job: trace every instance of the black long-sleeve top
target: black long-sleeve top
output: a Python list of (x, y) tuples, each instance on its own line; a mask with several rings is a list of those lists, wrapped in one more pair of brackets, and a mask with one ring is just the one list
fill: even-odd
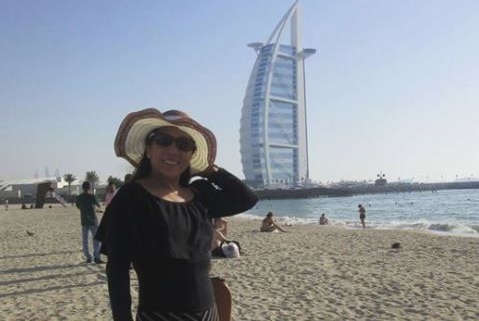
[(132, 261), (138, 277), (139, 285), (139, 311), (198, 311), (211, 307), (214, 299), (209, 273), (212, 232), (211, 217), (229, 216), (246, 211), (256, 204), (258, 198), (245, 184), (224, 169), (220, 169), (206, 179), (195, 180), (191, 185), (195, 191), (193, 200), (183, 203), (170, 202), (152, 195), (140, 185), (134, 182), (124, 185), (110, 203), (101, 222), (96, 238), (102, 242), (102, 253), (108, 256), (107, 271), (109, 292), (114, 321), (126, 320), (132, 321), (129, 268)]

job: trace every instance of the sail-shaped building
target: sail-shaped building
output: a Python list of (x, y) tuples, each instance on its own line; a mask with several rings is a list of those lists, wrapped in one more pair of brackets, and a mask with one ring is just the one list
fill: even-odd
[(266, 43), (255, 43), (249, 44), (258, 54), (248, 84), (242, 107), (240, 134), (240, 149), (243, 171), (247, 183), (255, 187), (265, 188), (303, 186), (309, 181), (307, 138), (304, 60), (317, 51), (313, 49), (302, 49), (300, 23), (300, 8), (297, 0), (280, 21)]

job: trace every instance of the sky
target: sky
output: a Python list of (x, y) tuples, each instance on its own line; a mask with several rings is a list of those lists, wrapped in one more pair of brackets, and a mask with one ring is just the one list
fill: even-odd
[[(239, 150), (240, 115), (247, 83), (256, 58), (254, 50), (247, 47), (248, 42), (266, 42), (276, 25), (292, 4), (292, 0), (257, 0), (235, 1), (214, 0), (188, 1), (145, 0), (139, 1), (109, 0), (0, 0), (0, 179), (23, 179), (38, 176), (72, 173), (82, 181), (87, 171), (96, 171), (103, 183), (110, 175), (121, 178), (132, 169), (126, 161), (115, 156), (112, 144), (119, 125), (127, 113), (150, 107), (184, 110), (215, 133), (218, 143), (217, 164), (244, 179)], [(372, 180), (381, 172), (391, 181), (403, 180), (426, 181), (479, 177), (479, 0), (341, 0), (300, 0), (302, 11), (303, 44), (305, 48), (315, 48), (318, 52), (305, 61), (310, 174), (312, 180), (324, 183), (343, 180)]]

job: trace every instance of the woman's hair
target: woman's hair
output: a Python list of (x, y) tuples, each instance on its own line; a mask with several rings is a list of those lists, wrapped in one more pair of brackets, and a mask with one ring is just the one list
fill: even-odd
[[(147, 176), (151, 173), (152, 170), (151, 163), (146, 154), (146, 146), (150, 146), (153, 142), (153, 136), (151, 133), (146, 136), (145, 143), (145, 151), (142, 158), (139, 163), (138, 166), (134, 172), (131, 180), (134, 181), (138, 180)], [(188, 168), (181, 174), (180, 179), (180, 185), (185, 187), (188, 186), (191, 178), (191, 171), (189, 165)], [(156, 132), (160, 130), (156, 129), (151, 132)]]

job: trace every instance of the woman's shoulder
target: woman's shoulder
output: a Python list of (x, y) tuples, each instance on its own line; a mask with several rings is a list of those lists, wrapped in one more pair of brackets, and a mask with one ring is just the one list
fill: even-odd
[(133, 182), (128, 182), (122, 185), (116, 190), (116, 194), (121, 193), (119, 192), (124, 192), (126, 191), (131, 192), (135, 190), (139, 190), (137, 189), (141, 187), (136, 181), (135, 181), (131, 181)]
[(121, 186), (117, 189), (114, 198), (113, 196), (113, 200), (118, 199), (130, 199), (140, 197), (145, 195), (146, 194), (144, 189), (141, 185), (136, 182), (128, 182)]

